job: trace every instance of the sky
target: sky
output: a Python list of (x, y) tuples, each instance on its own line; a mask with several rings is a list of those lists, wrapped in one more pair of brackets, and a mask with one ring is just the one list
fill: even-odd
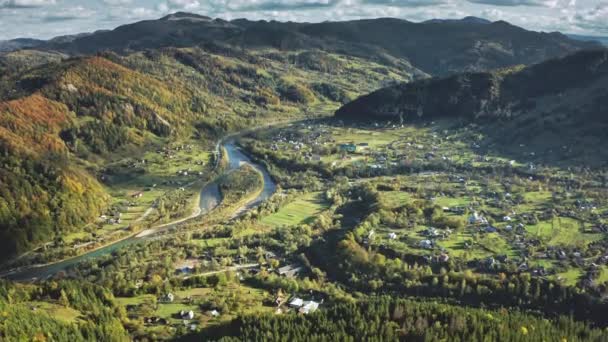
[(608, 36), (608, 0), (78, 0), (0, 0), (0, 39), (25, 37), (46, 39), (60, 35), (94, 31), (100, 29), (111, 29), (124, 24), (147, 19), (155, 19), (177, 11), (186, 11), (229, 20), (239, 18), (314, 22), (384, 17), (396, 17), (416, 22), (436, 18), (461, 18), (467, 16), (476, 16), (494, 21), (501, 20), (532, 30), (549, 32), (553, 31), (600, 36)]

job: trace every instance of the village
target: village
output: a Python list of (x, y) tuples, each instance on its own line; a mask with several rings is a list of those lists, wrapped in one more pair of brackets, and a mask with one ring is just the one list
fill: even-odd
[[(323, 177), (347, 176), (353, 184), (369, 183), (376, 187), (392, 213), (386, 218), (379, 214), (381, 225), (371, 224), (359, 234), (359, 242), (365, 247), (412, 257), (417, 256), (429, 263), (465, 262), (479, 272), (492, 273), (511, 271), (529, 272), (536, 276), (551, 278), (569, 285), (596, 286), (608, 280), (608, 255), (603, 248), (607, 226), (608, 212), (604, 175), (582, 167), (553, 165), (538, 151), (528, 149), (525, 144), (520, 144), (517, 152), (499, 150), (471, 124), (457, 127), (447, 122), (432, 122), (421, 126), (371, 122), (346, 125), (340, 122), (313, 124), (304, 122), (254, 136), (265, 144), (243, 141), (244, 145), (258, 155), (267, 154), (276, 164), (316, 170)], [(415, 216), (407, 205), (414, 201), (424, 202), (429, 209), (434, 208), (436, 218)], [(585, 176), (572, 177), (576, 169)]]
[[(212, 257), (210, 252), (199, 258), (183, 260), (175, 264), (175, 275), (185, 283), (193, 284), (193, 286), (180, 290), (166, 292), (157, 297), (147, 294), (129, 298), (117, 298), (125, 306), (129, 316), (142, 322), (145, 328), (149, 330), (170, 328), (196, 331), (201, 328), (227, 321), (239, 314), (252, 310), (276, 314), (295, 314), (306, 315), (314, 312), (322, 306), (326, 298), (325, 294), (313, 291), (289, 293), (280, 289), (271, 292), (250, 286), (250, 282), (261, 272), (287, 280), (295, 280), (308, 275), (308, 269), (299, 263), (287, 263), (282, 266), (272, 267), (279, 264), (279, 259), (286, 261), (272, 252), (266, 252), (263, 259), (269, 261), (262, 264), (249, 262), (244, 258), (240, 258), (241, 263), (237, 263), (227, 266), (226, 258)], [(145, 286), (145, 280), (140, 280), (135, 285), (140, 288)]]

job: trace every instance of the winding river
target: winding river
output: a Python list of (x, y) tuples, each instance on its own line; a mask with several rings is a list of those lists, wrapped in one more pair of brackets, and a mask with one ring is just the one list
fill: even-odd
[[(130, 237), (81, 255), (54, 263), (42, 266), (35, 266), (27, 268), (15, 272), (4, 274), (5, 278), (18, 281), (24, 281), (48, 278), (59, 272), (63, 271), (83, 261), (110, 254), (119, 249), (152, 237), (154, 233), (174, 227), (185, 221), (181, 220), (176, 223), (164, 225), (150, 230), (148, 234), (141, 234)], [(234, 215), (237, 216), (255, 207), (270, 197), (276, 190), (276, 185), (273, 181), (265, 168), (260, 165), (256, 164), (236, 146), (234, 138), (230, 138), (221, 143), (227, 153), (229, 163), (226, 172), (239, 168), (244, 163), (248, 163), (262, 173), (264, 180), (264, 187), (262, 192), (255, 198), (249, 202)], [(216, 181), (208, 184), (200, 191), (200, 212), (196, 217), (207, 214), (221, 203), (221, 196), (218, 183)]]

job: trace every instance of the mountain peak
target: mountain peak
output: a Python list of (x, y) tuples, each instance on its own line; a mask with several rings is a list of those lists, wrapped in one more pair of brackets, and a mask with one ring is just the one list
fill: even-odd
[(483, 18), (472, 16), (467, 16), (460, 20), (463, 22), (475, 23), (482, 24), (490, 24), (491, 22), (492, 21)]
[(184, 12), (175, 12), (177, 13), (170, 14), (160, 19), (161, 20), (169, 21), (172, 20), (178, 20), (199, 21), (210, 21), (213, 19), (210, 17), (192, 13)]
[(472, 16), (468, 16), (461, 19), (432, 19), (422, 22), (425, 23), (455, 23), (476, 24), (491, 24), (492, 22), (486, 19)]

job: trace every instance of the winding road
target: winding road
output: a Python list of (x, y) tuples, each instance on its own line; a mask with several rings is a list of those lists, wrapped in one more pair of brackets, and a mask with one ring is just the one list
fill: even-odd
[[(135, 235), (78, 256), (54, 263), (38, 266), (33, 266), (5, 273), (1, 277), (17, 281), (29, 281), (46, 279), (81, 262), (106, 255), (131, 244), (145, 240), (163, 230), (169, 229), (189, 220), (207, 214), (218, 206), (222, 200), (217, 180), (204, 186), (200, 193), (200, 198), (199, 209), (191, 216), (145, 230)], [(236, 146), (234, 135), (221, 141), (217, 146), (223, 146), (227, 152), (228, 166), (225, 173), (238, 168), (244, 163), (249, 164), (262, 173), (264, 180), (264, 188), (258, 196), (250, 201), (234, 215), (237, 216), (257, 206), (271, 196), (276, 190), (276, 185), (265, 168), (260, 165), (256, 164)]]

